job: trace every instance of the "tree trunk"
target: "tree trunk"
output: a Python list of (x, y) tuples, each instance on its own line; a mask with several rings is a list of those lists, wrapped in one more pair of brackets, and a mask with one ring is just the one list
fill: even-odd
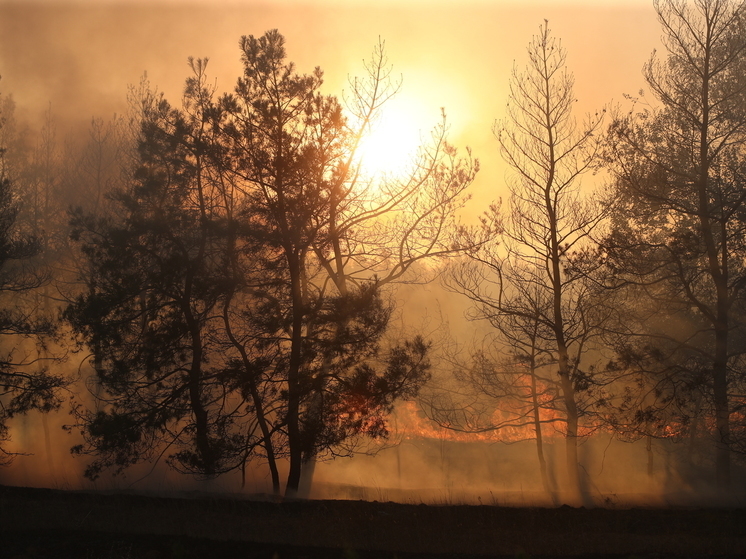
[(535, 366), (532, 359), (531, 368), (531, 381), (532, 399), (534, 426), (535, 431), (537, 456), (539, 464), (542, 483), (545, 492), (554, 497), (554, 492), (549, 482), (547, 471), (547, 467), (543, 449), (543, 438), (541, 426), (540, 408), (538, 403), (537, 388), (535, 370)]
[(316, 456), (312, 455), (302, 462), (302, 467), (300, 481), (297, 497), (303, 499), (309, 499), (310, 497), (313, 484), (313, 479), (317, 462)]
[(302, 445), (300, 429), (300, 372), (302, 356), (301, 352), (303, 320), (303, 302), (301, 280), (301, 263), (298, 253), (291, 252), (288, 256), (292, 295), (292, 327), (290, 360), (288, 370), (288, 393), (287, 426), (289, 453), (289, 468), (285, 496), (292, 498), (297, 497), (300, 483), (302, 464)]
[(699, 429), (701, 421), (701, 405), (702, 395), (700, 391), (695, 391), (693, 405), (694, 403), (694, 409), (693, 418), (691, 422), (689, 433), (689, 442), (687, 452), (688, 463), (689, 467), (693, 469), (695, 465), (695, 461), (697, 457), (699, 444), (698, 445)]
[(560, 373), (561, 380), (561, 384), (566, 411), (566, 418), (567, 422), (565, 438), (566, 454), (566, 463), (568, 479), (568, 489), (572, 499), (580, 500), (582, 495), (578, 467), (578, 454), (577, 450), (578, 428), (578, 412), (572, 383), (567, 373)]
[(581, 502), (581, 491), (578, 467), (577, 441), (578, 435), (578, 421), (579, 417), (573, 384), (570, 374), (569, 354), (565, 337), (564, 324), (562, 305), (563, 291), (561, 279), (560, 247), (557, 238), (557, 219), (547, 193), (547, 208), (549, 217), (551, 237), (551, 248), (552, 282), (554, 305), (554, 332), (557, 346), (558, 364), (558, 373), (566, 415), (566, 432), (565, 436), (568, 489), (572, 499)]
[(714, 397), (716, 420), (716, 482), (719, 490), (727, 490), (730, 485), (730, 433), (728, 391), (727, 380), (727, 329), (717, 328), (716, 333), (716, 354), (713, 368), (714, 386)]
[[(279, 495), (281, 491), (280, 480), (272, 438), (265, 412), (264, 404), (258, 390), (257, 384), (251, 377), (251, 362), (244, 346), (234, 335), (230, 320), (229, 311), (234, 294), (234, 290), (232, 287), (227, 294), (223, 307), (223, 320), (226, 333), (230, 341), (239, 353), (248, 379), (247, 383), (254, 407), (257, 423), (262, 433), (263, 441), (272, 482), (273, 494)], [(232, 236), (229, 240), (228, 251), (233, 267), (234, 274), (238, 273), (235, 249), (235, 240)], [(243, 467), (245, 468), (246, 456)], [(245, 482), (242, 481), (242, 488)]]
[[(329, 269), (334, 270), (330, 275), (341, 297), (348, 295), (348, 289), (346, 279), (344, 256), (342, 251), (339, 232), (336, 226), (338, 205), (339, 201), (335, 190), (330, 201), (330, 215), (329, 236), (332, 242), (334, 261), (329, 263)], [(315, 439), (305, 441), (306, 455), (301, 458), (301, 473), (296, 496), (303, 499), (309, 499), (311, 492), (317, 459), (316, 455), (317, 449), (315, 430), (310, 433), (304, 433), (304, 437), (311, 437)], [(311, 394), (305, 411), (308, 415), (307, 419), (317, 416), (322, 418), (324, 405), (323, 399), (324, 389), (332, 363), (330, 357), (326, 356), (323, 360), (320, 375), (317, 379), (315, 393)], [(344, 330), (348, 322), (346, 318), (336, 325), (335, 332), (335, 343), (339, 332)]]
[(192, 341), (192, 361), (189, 373), (189, 384), (188, 382), (190, 405), (194, 418), (196, 431), (195, 436), (195, 441), (199, 457), (203, 461), (204, 473), (210, 475), (215, 474), (215, 466), (209, 442), (209, 431), (208, 414), (201, 401), (201, 366), (203, 354), (199, 328), (189, 312), (187, 316), (187, 323), (190, 329)]
[(652, 436), (648, 435), (646, 441), (647, 466), (647, 472), (648, 478), (652, 478), (654, 470), (654, 457), (652, 449)]
[(719, 249), (715, 236), (709, 189), (711, 160), (710, 147), (710, 57), (713, 55), (709, 27), (703, 62), (701, 98), (702, 113), (699, 143), (699, 174), (697, 183), (698, 197), (698, 217), (707, 257), (709, 274), (715, 290), (716, 303), (714, 327), (715, 331), (715, 353), (713, 361), (713, 389), (716, 425), (716, 482), (719, 489), (724, 490), (730, 486), (730, 436), (727, 373), (729, 307), (728, 298), (728, 253), (726, 224), (721, 220), (720, 243)]

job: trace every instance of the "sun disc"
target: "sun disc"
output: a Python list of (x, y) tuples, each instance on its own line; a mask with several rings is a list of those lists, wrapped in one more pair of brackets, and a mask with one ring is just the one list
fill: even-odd
[(372, 126), (362, 139), (358, 149), (359, 160), (363, 173), (370, 176), (401, 176), (410, 171), (413, 166), (420, 143), (420, 132), (413, 118), (401, 107), (386, 111)]

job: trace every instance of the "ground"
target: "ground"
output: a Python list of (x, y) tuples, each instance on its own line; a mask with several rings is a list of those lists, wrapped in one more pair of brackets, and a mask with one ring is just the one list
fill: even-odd
[(0, 486), (0, 558), (92, 558), (114, 559), (221, 558), (314, 559), (329, 558), (352, 559), (395, 558), (399, 559), (503, 557), (520, 558), (580, 557), (659, 558), (684, 557), (746, 557), (746, 509), (655, 509), (518, 508), (491, 506), (419, 505), (343, 500), (277, 502), (198, 495), (190, 498), (80, 492)]

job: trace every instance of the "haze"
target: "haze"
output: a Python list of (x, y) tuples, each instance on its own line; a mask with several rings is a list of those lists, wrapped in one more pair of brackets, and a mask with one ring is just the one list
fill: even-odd
[(650, 2), (558, 2), (446, 2), (368, 2), (364, 1), (200, 2), (8, 2), (0, 2), (0, 92), (13, 95), (21, 117), (35, 123), (49, 106), (62, 134), (95, 116), (106, 118), (125, 111), (127, 86), (138, 82), (143, 74), (170, 99), (178, 99), (187, 73), (187, 57), (209, 57), (208, 73), (226, 90), (230, 90), (241, 68), (237, 43), (241, 35), (257, 35), (276, 27), (287, 39), (288, 55), (303, 72), (319, 66), (325, 71), (326, 91), (340, 95), (347, 87), (348, 76), (361, 75), (363, 62), (381, 37), (396, 72), (404, 78), (399, 102), (418, 108), (414, 122), (425, 133), (438, 122), (441, 107), (445, 108), (451, 127), (451, 140), (459, 146), (470, 145), (483, 164), (474, 195), (491, 201), (502, 180), (501, 163), (490, 125), (502, 115), (512, 63), (525, 64), (525, 46), (545, 18), (568, 50), (568, 65), (575, 74), (579, 112), (592, 111), (642, 87), (641, 67), (658, 44), (659, 28)]
[[(490, 127), (503, 115), (511, 69), (526, 64), (526, 45), (545, 20), (567, 50), (569, 69), (574, 73), (577, 116), (623, 101), (623, 94), (636, 94), (643, 86), (641, 68), (659, 44), (660, 29), (651, 1), (522, 1), (378, 1), (354, 0), (246, 2), (116, 1), (63, 2), (4, 1), (0, 2), (0, 93), (14, 97), (18, 121), (36, 131), (48, 109), (55, 120), (58, 140), (83, 131), (94, 117), (106, 119), (127, 111), (126, 90), (146, 73), (150, 82), (175, 103), (181, 96), (189, 57), (209, 57), (208, 73), (222, 91), (232, 89), (241, 67), (237, 40), (243, 35), (259, 35), (276, 27), (287, 39), (288, 58), (304, 73), (319, 65), (325, 73), (325, 92), (344, 96), (349, 77), (363, 73), (363, 63), (379, 40), (385, 41), (387, 57), (404, 84), (397, 99), (423, 136), (439, 121), (441, 106), (447, 114), (451, 141), (459, 148), (471, 146), (482, 167), (472, 188), (471, 215), (504, 194), (505, 168)], [(433, 438), (378, 458), (367, 457), (335, 463), (318, 469), (319, 480), (369, 487), (455, 487), (472, 497), (496, 475), (487, 456), (498, 455), (505, 446), (462, 446), (460, 451), (473, 466), (464, 472), (440, 449), (440, 464), (431, 464), (438, 442)], [(54, 458), (46, 457), (41, 437), (36, 439), (35, 457), (19, 458), (16, 466), (0, 478), (20, 484), (78, 486), (81, 465), (68, 456), (70, 441), (56, 428), (66, 420), (63, 414), (50, 420)], [(411, 295), (410, 306), (417, 306), (422, 324), (439, 320), (443, 312), (452, 323), (460, 323), (465, 303), (439, 299), (440, 289), (432, 285)], [(531, 482), (522, 470), (519, 449), (500, 468), (501, 490), (514, 491)], [(602, 447), (588, 447), (588, 462), (611, 476), (623, 476), (623, 460), (604, 466)], [(180, 489), (187, 483), (164, 472), (155, 484)], [(629, 476), (629, 485), (639, 487), (642, 472)], [(251, 488), (264, 491), (262, 473)], [(235, 479), (217, 484), (236, 490)], [(363, 498), (383, 498), (367, 490)]]

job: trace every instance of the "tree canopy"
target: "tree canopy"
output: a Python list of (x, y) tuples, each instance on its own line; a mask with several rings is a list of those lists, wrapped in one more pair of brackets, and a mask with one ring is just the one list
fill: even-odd
[(278, 492), (277, 458), (289, 458), (288, 495), (298, 491), (301, 466), (319, 453), (350, 453), (359, 437), (386, 437), (386, 418), (397, 398), (413, 397), (429, 375), (428, 343), (418, 337), (392, 344), (385, 339), (393, 306), (385, 291), (417, 261), (461, 252), (455, 214), (475, 173), (476, 162), (459, 158), (445, 140), (445, 127), (440, 127), (410, 175), (374, 185), (360, 174), (354, 150), (390, 90), (381, 80), (385, 57), (382, 44), (375, 51), (365, 81), (356, 83), (355, 113), (350, 116), (335, 97), (321, 94), (322, 71), (300, 75), (285, 58), (284, 39), (276, 30), (259, 37), (243, 37), (240, 43), (244, 72), (233, 93), (218, 95), (206, 79), (207, 59), (189, 59), (193, 74), (187, 81), (181, 109), (173, 107), (160, 95), (147, 91), (140, 99), (139, 161), (129, 184), (111, 195), (120, 210), (104, 218), (77, 213), (76, 234), (94, 272), (90, 291), (79, 296), (66, 315), (95, 353), (104, 409), (79, 412), (87, 443), (76, 450), (97, 455), (87, 473), (93, 477), (109, 465), (121, 469), (172, 447), (171, 463), (179, 469), (209, 476), (240, 467), (257, 455), (265, 456)]

